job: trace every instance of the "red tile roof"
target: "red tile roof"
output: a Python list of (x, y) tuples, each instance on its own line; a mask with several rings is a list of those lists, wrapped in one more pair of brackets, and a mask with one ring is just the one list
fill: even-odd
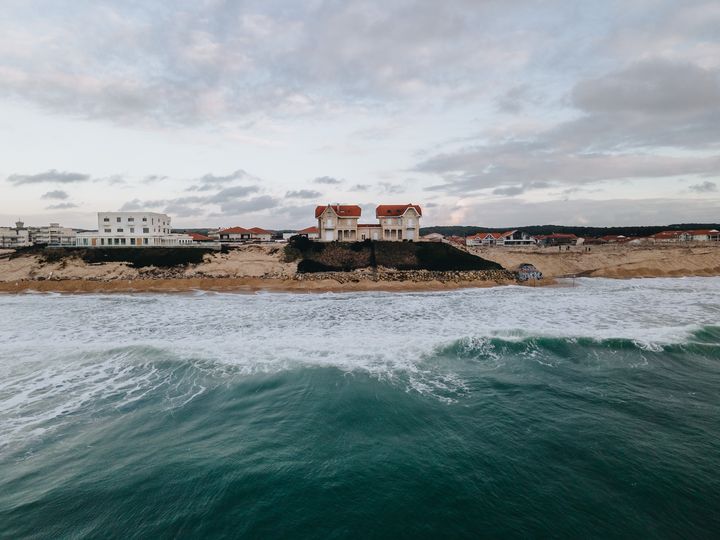
[(261, 228), (257, 227), (252, 227), (254, 228), (248, 229), (252, 232), (256, 234), (264, 234), (262, 235), (271, 234), (269, 235), (273, 234), (271, 232)]
[(661, 239), (666, 239), (677, 238), (685, 232), (683, 231), (662, 231), (652, 235), (652, 238)]
[(190, 232), (192, 233), (188, 233), (192, 238), (193, 241), (213, 241), (213, 239), (207, 236), (197, 233)]
[(242, 227), (233, 227), (226, 229), (222, 229), (217, 233), (221, 234), (225, 233), (226, 234), (250, 234), (253, 232), (250, 230), (246, 229)]
[(720, 231), (716, 230), (717, 229), (713, 229), (711, 230), (692, 230), (684, 231), (687, 233), (693, 235), (712, 235), (712, 236), (720, 234)]
[(315, 234), (319, 233), (318, 227), (314, 226), (313, 226), (297, 231), (297, 233), (302, 234), (311, 234), (315, 233)]
[(406, 204), (404, 205), (379, 205), (376, 209), (376, 217), (380, 218), (383, 217), (395, 217), (403, 215), (409, 208), (413, 208), (417, 211), (418, 215), (422, 216), (422, 211), (420, 205)]
[(361, 213), (361, 208), (356, 205), (326, 205), (322, 206), (317, 206), (315, 210), (315, 217), (319, 218), (325, 210), (326, 208), (331, 207), (334, 211), (339, 217), (360, 217)]

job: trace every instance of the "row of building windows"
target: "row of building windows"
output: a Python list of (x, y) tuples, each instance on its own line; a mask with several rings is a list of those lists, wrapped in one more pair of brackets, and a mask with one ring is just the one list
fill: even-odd
[[(129, 223), (133, 223), (136, 219), (133, 217), (128, 217), (127, 220)], [(108, 223), (110, 222), (110, 218), (106, 217), (103, 219), (104, 223)], [(122, 222), (122, 218), (120, 217), (116, 217), (116, 221), (117, 223), (121, 223)], [(159, 220), (158, 224), (162, 225), (166, 225), (169, 223), (162, 221)], [(143, 216), (142, 221), (147, 223), (148, 219), (148, 218)], [(151, 218), (151, 224), (154, 224), (154, 218)]]
[[(168, 233), (171, 232), (167, 229), (156, 229), (156, 232), (163, 233)], [(150, 232), (150, 228), (143, 228), (142, 231), (143, 234), (149, 234)], [(105, 228), (104, 231), (106, 233), (111, 233), (113, 229), (109, 228)], [(117, 228), (116, 231), (118, 233), (124, 233), (124, 229), (122, 228)], [(136, 228), (133, 227), (129, 228), (129, 233), (135, 233), (135, 229)]]

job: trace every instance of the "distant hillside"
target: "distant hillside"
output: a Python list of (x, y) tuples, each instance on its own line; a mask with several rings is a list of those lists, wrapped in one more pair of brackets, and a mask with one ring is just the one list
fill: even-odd
[(574, 234), (580, 237), (599, 237), (607, 235), (620, 235), (636, 237), (646, 237), (665, 230), (720, 229), (720, 224), (716, 223), (705, 224), (693, 223), (675, 224), (660, 226), (636, 226), (614, 227), (594, 227), (551, 225), (538, 225), (522, 227), (514, 227), (496, 228), (473, 226), (445, 226), (423, 227), (420, 231), (421, 235), (426, 235), (432, 233), (439, 233), (445, 236), (458, 236), (463, 237), (473, 235), (479, 232), (502, 232), (515, 229), (521, 230), (533, 235), (543, 235), (555, 233), (561, 233)]

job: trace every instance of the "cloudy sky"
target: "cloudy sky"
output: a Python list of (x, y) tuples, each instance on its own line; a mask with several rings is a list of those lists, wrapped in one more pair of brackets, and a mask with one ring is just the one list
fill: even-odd
[(362, 204), (369, 222), (376, 203), (419, 203), (425, 207), (425, 224), (520, 225), (551, 223), (605, 225), (720, 221), (720, 2), (685, 0), (562, 1), (516, 0), (306, 0), (176, 0), (170, 1), (0, 0), (0, 226), (21, 218), (35, 224), (57, 221), (69, 226), (91, 227), (99, 210), (144, 209), (168, 212), (176, 226), (223, 226), (304, 227), (312, 224), (315, 203), (340, 202)]

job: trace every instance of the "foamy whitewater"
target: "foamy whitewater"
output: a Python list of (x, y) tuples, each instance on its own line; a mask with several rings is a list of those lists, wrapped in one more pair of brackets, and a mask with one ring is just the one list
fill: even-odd
[(290, 537), (530, 537), (709, 537), (720, 528), (720, 278), (624, 280), (581, 279), (548, 288), (504, 287), (427, 293), (247, 294), (199, 292), (186, 294), (0, 295), (0, 501), (0, 537)]

